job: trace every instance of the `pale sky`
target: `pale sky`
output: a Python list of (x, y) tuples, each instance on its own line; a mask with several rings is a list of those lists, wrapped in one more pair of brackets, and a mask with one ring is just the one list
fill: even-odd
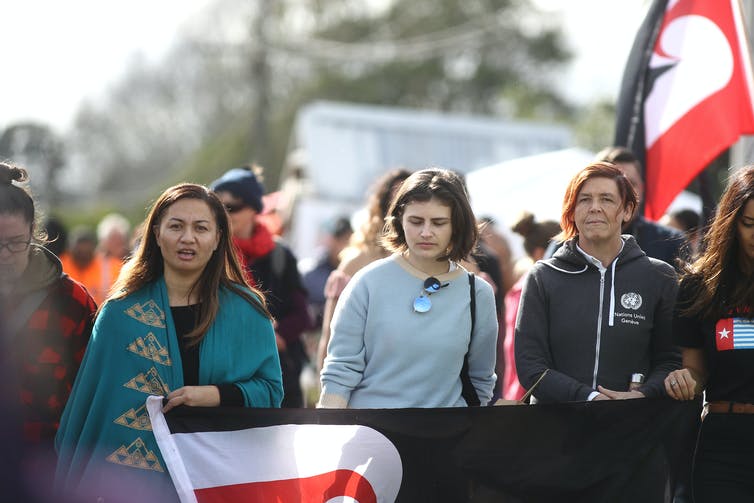
[(210, 0), (4, 0), (0, 4), (0, 63), (3, 75), (0, 79), (0, 129), (12, 122), (29, 119), (47, 122), (58, 130), (67, 127), (82, 99), (102, 92), (121, 75), (134, 54), (141, 53), (151, 61), (157, 60), (170, 46), (179, 27)]
[(544, 10), (551, 10), (563, 16), (565, 37), (574, 53), (574, 57), (571, 67), (567, 70), (562, 83), (566, 95), (579, 103), (605, 97), (616, 99), (626, 61), (637, 32), (647, 12), (651, 2), (647, 0), (532, 0)]
[[(29, 119), (50, 124), (60, 132), (68, 127), (81, 101), (87, 97), (95, 97), (117, 80), (135, 54), (141, 53), (151, 61), (157, 61), (170, 46), (180, 27), (190, 18), (200, 12), (212, 0), (5, 0), (0, 3), (0, 62), (3, 72), (0, 89), (0, 130), (12, 122)], [(567, 38), (576, 54), (575, 61), (562, 80), (566, 96), (580, 102), (602, 97), (615, 98), (625, 62), (637, 29), (648, 7), (648, 1), (641, 0), (533, 0), (544, 9), (563, 13)]]

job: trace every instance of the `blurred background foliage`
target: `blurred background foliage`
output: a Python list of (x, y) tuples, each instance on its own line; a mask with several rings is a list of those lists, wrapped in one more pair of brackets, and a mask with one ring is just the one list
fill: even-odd
[(557, 17), (543, 15), (527, 0), (317, 0), (306, 2), (298, 0), (216, 0), (200, 19), (195, 19), (172, 49), (160, 62), (134, 59), (117, 84), (82, 105), (70, 130), (57, 133), (42, 123), (10, 124), (0, 138), (0, 155), (30, 169), (35, 193), (48, 213), (55, 213), (68, 225), (93, 224), (108, 211), (119, 211), (136, 223), (143, 218), (145, 209), (165, 187), (181, 181), (208, 183), (228, 168), (254, 161), (264, 166), (267, 190), (277, 189), (297, 111), (305, 103), (321, 99), (560, 123), (572, 127), (579, 146), (596, 150), (612, 141), (615, 104), (602, 102), (575, 107), (559, 94), (556, 81), (571, 58)]

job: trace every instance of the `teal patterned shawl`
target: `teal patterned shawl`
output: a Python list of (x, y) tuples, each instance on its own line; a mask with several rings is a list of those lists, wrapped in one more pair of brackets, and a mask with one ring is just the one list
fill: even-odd
[[(182, 362), (164, 281), (160, 279), (139, 291), (124, 298), (106, 303), (97, 318), (87, 351), (62, 418), (56, 441), (59, 459), (56, 474), (56, 490), (88, 497), (105, 497), (105, 501), (178, 501), (154, 437), (144, 404), (148, 395), (164, 395), (183, 386)], [(199, 384), (233, 383), (241, 389), (247, 407), (279, 407), (283, 392), (280, 367), (272, 323), (236, 294), (222, 288), (220, 292), (220, 308), (216, 319), (200, 344)]]

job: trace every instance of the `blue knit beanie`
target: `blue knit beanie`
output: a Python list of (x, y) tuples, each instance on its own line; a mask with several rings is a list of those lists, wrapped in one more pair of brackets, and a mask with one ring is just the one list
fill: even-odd
[(215, 192), (227, 191), (254, 209), (257, 213), (261, 213), (263, 208), (263, 202), (262, 197), (264, 193), (264, 188), (252, 171), (246, 168), (235, 168), (228, 171), (221, 177), (210, 184), (210, 189)]

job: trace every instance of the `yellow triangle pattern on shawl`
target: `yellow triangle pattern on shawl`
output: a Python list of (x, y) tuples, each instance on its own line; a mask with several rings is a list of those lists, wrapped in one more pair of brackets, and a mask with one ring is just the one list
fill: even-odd
[(153, 365), (146, 374), (140, 373), (123, 385), (124, 387), (136, 390), (143, 393), (161, 396), (167, 396), (170, 391), (168, 386), (161, 377), (156, 369)]
[(153, 299), (151, 299), (141, 304), (137, 303), (126, 309), (125, 312), (129, 316), (144, 324), (160, 328), (165, 328), (165, 314)]
[[(144, 482), (133, 488), (135, 502), (140, 500), (137, 495), (165, 495), (164, 501), (175, 501), (176, 493), (153, 435), (142, 418), (144, 401), (147, 395), (167, 396), (170, 391), (183, 385), (180, 347), (172, 320), (164, 278), (160, 279), (125, 297), (112, 300), (104, 304), (93, 330), (84, 365), (80, 369), (76, 384), (62, 417), (57, 441), (59, 460), (56, 478), (60, 489), (75, 492), (81, 488), (98, 487), (103, 482), (102, 471), (117, 476), (123, 472), (124, 481), (132, 476)], [(282, 395), (282, 387), (271, 322), (248, 307), (245, 299), (222, 289), (222, 309), (207, 336), (228, 337), (230, 342), (208, 347), (204, 346), (206, 357), (200, 370), (200, 382), (209, 382), (215, 372), (225, 382), (241, 381), (245, 392), (256, 392), (252, 395), (268, 406), (278, 406)], [(257, 381), (246, 382), (249, 368), (257, 368), (269, 390), (259, 394)], [(228, 347), (242, 348), (243, 352), (229, 362), (225, 358)], [(248, 331), (260, 333), (260, 338), (248, 345)], [(103, 487), (102, 495), (113, 494)]]
[(134, 468), (164, 472), (164, 470), (155, 454), (147, 448), (143, 440), (139, 437), (127, 447), (122, 445), (105, 459), (112, 463), (118, 464)]
[(114, 420), (115, 423), (133, 429), (151, 431), (151, 423), (146, 409), (146, 405), (143, 405), (135, 410), (132, 407), (131, 409)]
[[(105, 459), (109, 462), (129, 467), (164, 472), (157, 456), (147, 448), (140, 436), (126, 448), (123, 444)], [(172, 361), (167, 350), (150, 330), (145, 337), (139, 336), (127, 346), (126, 350), (163, 366), (172, 366)], [(140, 373), (122, 386), (148, 394), (166, 396), (169, 392), (169, 388), (154, 365), (145, 373)], [(132, 318), (148, 326), (160, 328), (165, 328), (165, 315), (153, 299), (143, 303), (137, 303), (126, 309), (125, 313)], [(146, 431), (152, 430), (145, 404), (136, 409), (132, 408), (119, 416), (113, 422), (121, 426), (132, 429)]]
[(134, 341), (128, 345), (127, 349), (132, 352), (147, 359), (151, 360), (162, 365), (171, 366), (172, 362), (167, 349), (162, 346), (152, 332), (149, 332), (145, 338), (139, 337)]

